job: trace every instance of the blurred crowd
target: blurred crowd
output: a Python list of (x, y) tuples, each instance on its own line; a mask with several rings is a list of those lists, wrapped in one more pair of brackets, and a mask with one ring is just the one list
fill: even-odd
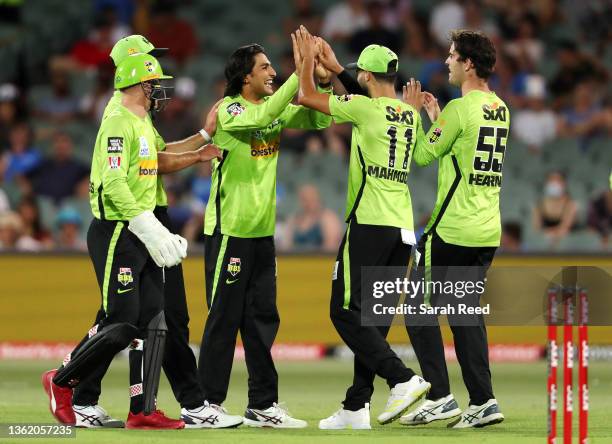
[[(459, 28), (480, 29), (492, 37), (497, 49), (497, 67), (490, 86), (510, 105), (512, 118), (509, 153), (514, 141), (521, 143), (525, 164), (554, 154), (544, 152), (554, 140), (573, 138), (583, 153), (595, 149), (592, 140), (609, 140), (612, 129), (612, 93), (608, 85), (612, 63), (612, 4), (606, 0), (575, 2), (552, 0), (525, 1), (479, 0), (448, 1), (402, 0), (348, 0), (332, 2), (294, 0), (279, 17), (278, 27), (256, 30), (262, 44), (281, 47), (272, 58), (279, 84), (293, 72), (293, 57), (286, 43), (288, 34), (301, 23), (330, 42), (342, 60), (355, 57), (369, 43), (385, 44), (399, 54), (403, 81), (414, 75), (443, 105), (460, 93), (448, 85), (445, 64), (449, 30)], [(213, 80), (204, 88), (193, 73), (197, 62), (225, 58), (229, 53), (215, 53), (215, 42), (201, 37), (203, 23), (191, 11), (201, 7), (197, 1), (159, 0), (73, 0), (88, 5), (89, 25), (48, 56), (43, 67), (23, 62), (25, 47), (13, 75), (0, 83), (0, 250), (43, 251), (51, 249), (85, 251), (85, 233), (91, 217), (88, 198), (89, 157), (103, 110), (112, 93), (113, 66), (108, 55), (116, 40), (133, 33), (143, 34), (156, 46), (171, 49), (161, 64), (176, 77), (174, 96), (166, 110), (156, 118), (155, 125), (167, 141), (179, 140), (198, 130), (209, 107), (223, 94), (223, 70), (213, 73)], [(527, 251), (524, 231), (540, 233), (552, 246), (576, 229), (589, 230), (605, 249), (612, 229), (612, 192), (606, 179), (578, 203), (571, 193), (572, 164), (560, 168), (541, 171), (541, 185), (530, 204), (532, 220), (509, 220), (502, 215), (504, 223), (503, 249), (513, 252)], [(334, 251), (342, 235), (343, 205), (326, 200), (328, 193), (318, 178), (308, 177), (285, 185), (279, 172), (279, 204), (278, 249), (282, 251)], [(166, 178), (171, 218), (193, 245), (201, 243), (203, 216), (211, 185), (209, 164), (204, 164)], [(281, 155), (293, 156), (292, 173), (312, 157), (331, 156), (345, 163), (350, 142), (350, 126), (336, 125), (322, 132), (285, 131)], [(20, 28), (29, 1), (0, 2), (0, 30)], [(246, 13), (227, 26), (228, 36), (238, 25), (254, 27)], [(83, 78), (90, 80), (83, 91), (79, 85)], [(425, 223), (427, 214), (419, 214), (415, 219)], [(336, 172), (336, 176), (346, 176), (346, 169)], [(207, 17), (208, 24), (216, 20), (213, 15)]]

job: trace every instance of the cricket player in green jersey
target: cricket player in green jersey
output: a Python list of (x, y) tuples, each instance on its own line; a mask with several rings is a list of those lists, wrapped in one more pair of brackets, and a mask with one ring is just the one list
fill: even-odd
[(312, 78), (317, 41), (302, 27), (293, 35), (295, 51), (300, 51), (304, 60), (300, 80), (299, 103), (332, 116), (337, 123), (351, 122), (353, 126), (352, 134), (346, 214), (347, 230), (339, 249), (333, 276), (330, 315), (336, 330), (355, 355), (353, 384), (348, 390), (341, 409), (318, 424), (321, 429), (371, 429), (369, 408), (375, 374), (384, 378), (389, 385), (390, 393), (385, 409), (377, 418), (383, 425), (396, 419), (412, 405), (427, 394), (430, 384), (406, 367), (385, 340), (392, 320), (387, 318), (388, 324), (379, 327), (362, 325), (361, 311), (365, 298), (373, 298), (365, 292), (362, 296), (361, 275), (363, 266), (394, 266), (403, 271), (396, 277), (403, 278), (406, 274), (412, 248), (415, 243), (410, 194), (406, 183), (420, 122), (420, 116), (412, 107), (396, 99), (394, 85), (398, 68), (398, 59), (395, 53), (383, 46), (371, 45), (363, 50), (356, 64), (348, 65), (358, 70), (357, 79), (362, 89), (368, 92), (369, 97), (361, 95), (325, 96), (316, 91)]
[[(209, 428), (233, 427), (243, 420), (238, 416), (231, 417), (206, 404), (199, 384), (195, 357), (189, 345), (188, 315), (182, 265), (166, 269), (164, 287), (164, 306), (165, 318), (168, 328), (163, 364), (163, 368), (177, 400), (181, 406), (181, 417), (188, 428), (204, 427)], [(217, 148), (212, 145), (203, 145), (210, 142), (216, 128), (216, 111), (214, 107), (207, 117), (204, 128), (197, 133), (183, 140), (166, 143), (154, 127), (158, 157), (157, 195), (154, 215), (170, 232), (176, 233), (167, 212), (168, 203), (161, 175), (174, 172), (188, 167), (198, 162), (205, 162), (220, 154)], [(73, 395), (73, 408), (78, 426), (84, 419), (84, 427), (105, 427), (116, 426), (118, 422), (110, 417), (97, 404), (101, 391), (101, 381), (107, 369), (101, 367), (85, 381), (75, 388)], [(167, 52), (167, 48), (156, 48), (142, 35), (131, 35), (119, 40), (114, 46), (109, 56), (116, 66), (132, 54), (147, 53), (154, 56), (163, 55)], [(129, 351), (131, 380), (138, 379), (143, 355), (141, 344), (134, 340)], [(121, 105), (121, 92), (116, 90), (105, 109), (103, 119), (117, 107)], [(149, 119), (164, 106), (165, 101), (162, 97), (145, 118)], [(99, 317), (104, 315), (101, 309), (93, 325), (98, 324)]]
[[(294, 73), (275, 93), (271, 87), (276, 74), (262, 46), (251, 44), (237, 49), (229, 58), (225, 70), (227, 84), (223, 100), (219, 106), (217, 129), (213, 142), (223, 150), (223, 160), (213, 162), (212, 187), (205, 215), (205, 264), (206, 294), (209, 311), (203, 335), (199, 361), (200, 380), (207, 402), (221, 406), (227, 394), (237, 333), (241, 333), (249, 376), (248, 406), (244, 415), (244, 424), (252, 427), (301, 428), (307, 425), (305, 421), (293, 418), (278, 404), (278, 377), (271, 354), (271, 348), (279, 326), (279, 318), (276, 302), (276, 265), (274, 241), (277, 161), (281, 144), (280, 140), (282, 128), (320, 129), (330, 126), (330, 117), (290, 103), (298, 90), (298, 77)], [(323, 89), (330, 93), (328, 79), (320, 78)]]
[[(493, 71), (496, 58), (495, 49), (490, 39), (480, 32), (470, 31), (456, 31), (451, 34), (451, 44), (446, 63), (449, 69), (449, 82), (461, 89), (462, 97), (449, 102), (441, 112), (434, 97), (428, 93), (422, 93), (417, 82), (411, 81), (404, 91), (405, 100), (419, 110), (424, 105), (433, 124), (427, 135), (419, 134), (424, 143), (418, 144), (413, 156), (417, 165), (426, 166), (438, 159), (438, 188), (435, 206), (417, 250), (419, 268), (432, 271), (430, 278), (441, 282), (449, 269), (439, 267), (476, 267), (482, 281), (500, 243), (501, 232), (499, 198), (502, 181), (502, 170), (509, 130), (510, 117), (508, 107), (488, 86), (487, 80)], [(504, 417), (493, 394), (489, 364), (487, 336), (483, 316), (479, 315), (477, 325), (462, 326), (450, 324), (454, 340), (456, 354), (470, 398), (468, 407), (462, 413), (450, 390), (442, 339), (436, 317), (433, 326), (406, 326), (425, 378), (433, 384), (426, 401), (419, 408), (399, 419), (402, 424), (413, 425), (460, 416), (448, 425), (454, 428), (480, 427), (502, 422)]]
[(101, 291), (104, 315), (58, 370), (45, 373), (42, 381), (49, 396), (52, 413), (61, 408), (64, 422), (75, 423), (74, 412), (64, 409), (72, 396), (72, 389), (99, 367), (107, 367), (116, 353), (135, 340), (142, 344), (143, 354), (142, 366), (138, 382), (131, 387), (130, 412), (125, 427), (171, 429), (184, 428), (183, 421), (169, 419), (155, 407), (167, 327), (163, 310), (163, 268), (177, 266), (186, 255), (187, 245), (186, 240), (168, 231), (153, 214), (157, 197), (158, 157), (156, 147), (156, 132), (147, 116), (150, 108), (158, 106), (158, 101), (166, 98), (166, 92), (160, 81), (172, 78), (164, 75), (158, 61), (148, 54), (132, 54), (120, 63), (115, 72), (114, 87), (121, 92), (121, 104), (111, 110), (101, 124), (94, 149), (90, 180), (90, 201), (94, 218), (88, 231), (88, 247)]

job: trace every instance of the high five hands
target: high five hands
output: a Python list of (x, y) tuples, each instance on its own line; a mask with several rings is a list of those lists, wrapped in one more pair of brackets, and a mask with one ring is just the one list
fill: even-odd
[(419, 112), (423, 106), (424, 107), (431, 121), (433, 122), (437, 119), (441, 112), (437, 100), (433, 94), (421, 90), (421, 82), (412, 78), (403, 87), (403, 101), (412, 106)]
[(294, 60), (297, 74), (299, 75), (305, 58), (310, 57), (314, 58), (315, 64), (314, 74), (320, 84), (327, 84), (331, 82), (332, 72), (326, 68), (320, 59), (325, 42), (319, 37), (312, 36), (302, 24), (291, 36), (293, 48)]

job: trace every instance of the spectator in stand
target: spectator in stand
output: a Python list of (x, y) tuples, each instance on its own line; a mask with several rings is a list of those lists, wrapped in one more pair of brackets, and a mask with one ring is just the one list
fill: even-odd
[[(94, 0), (94, 10), (96, 13), (111, 9), (116, 17), (119, 23), (123, 25), (124, 30), (128, 31), (126, 35), (131, 33), (130, 28), (135, 12), (135, 2), (142, 3), (146, 3), (139, 0)], [(120, 37), (115, 40), (118, 40), (123, 37)]]
[(9, 146), (9, 134), (12, 127), (17, 123), (20, 118), (23, 118), (19, 105), (19, 90), (14, 84), (8, 83), (0, 85), (0, 156)]
[(521, 69), (523, 64), (515, 58), (510, 56), (504, 52), (500, 51), (497, 58), (495, 69), (489, 83), (491, 88), (499, 96), (504, 98), (504, 100), (511, 108), (515, 107), (520, 108), (524, 106), (523, 97), (526, 93), (526, 80), (529, 74)]
[(544, 50), (543, 42), (537, 36), (538, 22), (537, 17), (531, 14), (524, 14), (521, 18), (517, 26), (516, 37), (505, 44), (505, 51), (511, 56), (517, 58), (523, 58), (528, 62), (531, 72), (535, 69), (542, 58)]
[(185, 223), (183, 232), (180, 234), (190, 242), (204, 243), (203, 233), (206, 204), (208, 201), (212, 184), (211, 179), (211, 168), (210, 161), (196, 165), (195, 174), (190, 181), (190, 195), (189, 204), (191, 208), (192, 214), (191, 218)]
[(288, 17), (284, 19), (283, 28), (285, 31), (285, 35), (289, 35), (291, 33), (301, 25), (303, 25), (314, 35), (319, 35), (321, 31), (321, 16), (313, 5), (311, 0), (293, 0), (293, 10)]
[(317, 187), (311, 184), (307, 184), (300, 187), (298, 194), (301, 207), (296, 214), (290, 216), (287, 222), (284, 243), (284, 249), (289, 250), (294, 249), (331, 252), (337, 249), (342, 235), (341, 223), (337, 215), (329, 209), (323, 207)]
[(293, 53), (293, 50), (289, 49), (284, 51), (279, 59), (278, 65), (275, 64), (276, 75), (273, 81), (277, 88), (281, 86), (295, 71), (295, 65)]
[(465, 28), (466, 24), (465, 19), (465, 11), (457, 1), (445, 1), (433, 7), (430, 18), (429, 27), (430, 33), (439, 46), (444, 48), (448, 47), (448, 37), (451, 30)]
[(10, 212), (0, 213), (0, 251), (40, 251), (40, 244), (35, 240), (29, 236), (23, 235), (23, 224), (21, 219), (18, 214), (8, 211)]
[(165, 188), (168, 200), (168, 215), (176, 232), (180, 233), (184, 230), (185, 226), (192, 216), (191, 208), (181, 200), (183, 190), (180, 184), (166, 185)]
[(588, 227), (596, 231), (601, 237), (603, 247), (610, 245), (610, 235), (612, 232), (612, 189), (608, 188), (590, 202), (588, 213)]
[(59, 59), (61, 64), (68, 63), (72, 68), (79, 69), (89, 69), (96, 68), (108, 62), (110, 52), (116, 40), (113, 40), (115, 32), (115, 24), (109, 16), (101, 14), (96, 17), (93, 28), (89, 33), (86, 39), (79, 40), (73, 47), (70, 54), (73, 63), (67, 60)]
[(114, 92), (113, 85), (114, 73), (115, 69), (109, 58), (108, 62), (100, 65), (97, 71), (94, 89), (90, 92), (81, 100), (80, 107), (81, 112), (89, 119), (97, 123), (101, 121), (105, 107), (112, 96)]
[(565, 237), (573, 228), (576, 224), (577, 212), (577, 203), (571, 197), (567, 189), (567, 184), (565, 175), (559, 171), (553, 171), (548, 174), (544, 188), (544, 192), (542, 197), (533, 211), (533, 225), (535, 230), (542, 233), (554, 243)]
[(571, 106), (566, 108), (561, 111), (559, 121), (558, 130), (561, 135), (569, 137), (578, 137), (582, 148), (586, 149), (589, 137), (607, 129), (605, 118), (608, 111), (604, 109), (599, 101), (599, 97), (603, 95), (604, 91), (600, 91), (599, 85), (592, 81), (586, 81), (579, 84), (575, 87)]
[(485, 33), (496, 45), (499, 41), (499, 29), (496, 23), (490, 19), (485, 17), (484, 13), (485, 9), (482, 1), (478, 0), (467, 0), (464, 4), (464, 13), (465, 29), (477, 30)]
[(510, 221), (503, 223), (502, 228), (502, 234), (501, 238), (500, 251), (508, 253), (517, 253), (522, 251), (522, 229), (521, 224), (517, 222)]
[(167, 57), (174, 59), (179, 66), (183, 65), (198, 52), (198, 42), (194, 31), (192, 25), (188, 22), (178, 17), (176, 13), (177, 6), (177, 2), (173, 0), (159, 0), (154, 4), (152, 12), (151, 23), (146, 35), (156, 48), (169, 48)]
[(11, 182), (24, 176), (38, 167), (42, 159), (40, 152), (31, 145), (32, 134), (31, 130), (26, 122), (18, 122), (11, 130), (9, 136), (10, 147), (8, 152), (4, 154), (3, 168), (0, 168), (0, 177), (6, 182)]
[(596, 60), (584, 54), (579, 51), (575, 42), (564, 40), (558, 46), (557, 55), (558, 71), (550, 82), (548, 89), (556, 99), (555, 108), (559, 109), (564, 106), (568, 106), (575, 88), (579, 84), (591, 79), (595, 79), (596, 81), (605, 82), (609, 76), (606, 69), (601, 66)]
[(76, 188), (79, 183), (89, 175), (89, 167), (74, 157), (73, 152), (73, 142), (70, 136), (66, 133), (59, 131), (53, 135), (53, 157), (45, 158), (36, 169), (31, 171), (28, 176), (33, 186), (34, 191), (39, 195), (48, 197), (52, 199), (56, 205), (59, 205), (63, 199), (73, 196)]
[(384, 27), (383, 18), (384, 20), (385, 7), (382, 1), (376, 0), (367, 3), (366, 8), (368, 16), (369, 22), (368, 26), (355, 32), (350, 38), (348, 44), (348, 48), (352, 54), (358, 54), (367, 46), (371, 44), (377, 44), (388, 48), (397, 53), (401, 53), (402, 45), (402, 37), (400, 32), (391, 30)]
[(38, 99), (35, 105), (35, 111), (36, 115), (44, 119), (48, 119), (56, 123), (64, 123), (75, 119), (80, 113), (79, 99), (72, 94), (71, 90), (69, 73), (65, 68), (53, 67), (50, 72), (51, 94)]
[(202, 125), (194, 111), (194, 100), (196, 93), (196, 82), (192, 79), (188, 77), (180, 77), (175, 80), (172, 100), (169, 101), (163, 113), (159, 113), (156, 117), (155, 126), (164, 140), (181, 140), (192, 135), (200, 129)]
[(104, 5), (99, 9), (98, 14), (100, 16), (108, 23), (110, 28), (110, 37), (113, 43), (133, 33), (132, 32), (129, 22), (125, 22), (120, 19), (118, 12), (117, 5), (109, 3)]
[(365, 9), (363, 0), (346, 0), (340, 2), (328, 9), (324, 16), (323, 23), (321, 31), (321, 35), (327, 40), (343, 41), (347, 39), (358, 31), (368, 26), (369, 22), (368, 16)]
[(550, 108), (546, 107), (545, 98), (545, 79), (539, 75), (529, 75), (525, 83), (526, 91), (526, 96), (524, 100), (525, 108), (518, 108), (514, 111), (511, 129), (513, 137), (527, 145), (530, 151), (535, 154), (540, 154), (542, 145), (552, 140), (556, 137), (557, 118)]
[(22, 225), (22, 234), (36, 241), (39, 245), (41, 249), (49, 249), (53, 247), (53, 239), (50, 232), (43, 225), (40, 214), (39, 208), (34, 197), (24, 197), (19, 203), (17, 207), (17, 211), (21, 219)]
[(64, 207), (59, 212), (56, 219), (57, 232), (56, 233), (56, 248), (63, 251), (79, 251), (83, 252), (87, 251), (87, 247), (86, 242), (82, 239), (80, 230), (83, 222), (79, 213), (71, 207)]

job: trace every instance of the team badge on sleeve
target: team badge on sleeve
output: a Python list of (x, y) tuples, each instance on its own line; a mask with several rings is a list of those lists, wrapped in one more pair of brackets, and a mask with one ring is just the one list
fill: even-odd
[(239, 115), (246, 109), (238, 102), (234, 102), (227, 107), (227, 113), (234, 117)]
[(119, 269), (118, 278), (118, 282), (124, 286), (126, 286), (131, 283), (133, 282), (132, 270), (128, 267), (120, 267)]
[(345, 95), (336, 96), (337, 100), (341, 102), (348, 102), (353, 99), (353, 95), (349, 94), (345, 94)]
[(108, 137), (107, 142), (107, 152), (110, 153), (121, 153), (123, 150), (123, 137)]
[(435, 128), (432, 134), (429, 139), (429, 143), (432, 144), (436, 143), (440, 137), (442, 133), (442, 129), (438, 127), (436, 128)]
[(121, 157), (115, 156), (111, 156), (108, 158), (109, 162), (110, 169), (119, 169), (120, 167), (121, 161)]

